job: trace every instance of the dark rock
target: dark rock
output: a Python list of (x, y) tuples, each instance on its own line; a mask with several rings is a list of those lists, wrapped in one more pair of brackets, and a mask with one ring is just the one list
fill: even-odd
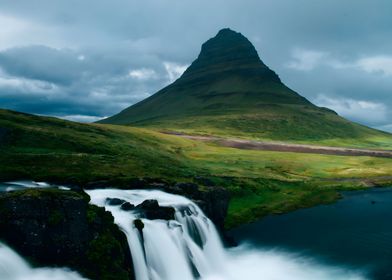
[(122, 204), (120, 208), (125, 211), (130, 211), (135, 209), (135, 205), (132, 204), (128, 202), (126, 202)]
[(84, 187), (86, 188), (84, 189), (96, 189), (107, 188), (111, 186), (113, 184), (108, 180), (100, 180), (98, 181), (94, 181), (86, 183)]
[(210, 179), (205, 177), (197, 176), (196, 175), (195, 179), (197, 183), (205, 186), (215, 186), (216, 184)]
[(126, 184), (127, 188), (132, 189), (144, 189), (147, 184), (148, 186), (148, 183), (145, 179), (141, 178), (133, 178), (128, 180), (127, 180)]
[(206, 206), (202, 209), (210, 219), (214, 222), (216, 226), (222, 230), (224, 227), (224, 222), (227, 214), (230, 196), (229, 197), (229, 193), (226, 189), (219, 187), (212, 187), (208, 190), (201, 193), (200, 200), (204, 201)]
[(137, 219), (135, 220), (134, 221), (134, 225), (136, 229), (139, 229), (137, 230), (141, 233), (144, 227), (144, 223), (141, 221), (143, 220)]
[(121, 205), (125, 203), (126, 203), (126, 201), (118, 198), (106, 198), (106, 204), (113, 206), (116, 206)]
[(157, 219), (170, 220), (174, 220), (175, 209), (172, 207), (165, 207), (159, 206), (157, 200), (146, 200), (141, 203), (141, 204), (137, 205), (135, 209), (139, 211), (144, 218), (150, 219), (152, 220)]
[[(216, 186), (202, 187), (194, 183), (190, 182), (177, 183), (173, 185), (168, 184), (163, 182), (155, 181), (151, 179), (149, 185), (144, 187), (151, 189), (158, 189), (169, 193), (181, 195), (193, 200), (214, 223), (222, 231), (224, 227), (224, 221), (226, 217), (230, 198), (229, 196), (229, 192), (224, 188)], [(146, 205), (150, 204), (156, 206), (153, 206), (157, 208), (158, 202), (151, 201), (146, 203)], [(142, 207), (140, 204), (136, 207)]]
[(221, 232), (224, 228), (224, 221), (226, 217), (230, 198), (229, 193), (226, 189), (218, 186), (201, 187), (196, 184), (192, 183), (178, 183), (171, 189), (169, 188), (165, 190), (172, 193), (180, 194), (194, 201), (201, 209), (214, 223)]
[[(199, 182), (204, 182), (203, 186), (190, 182), (185, 182), (173, 184), (157, 178), (137, 178), (129, 179), (121, 183), (117, 182), (111, 182), (103, 180), (88, 184), (91, 187), (112, 187), (117, 184), (118, 187), (122, 189), (155, 189), (164, 191), (169, 193), (181, 195), (193, 200), (214, 223), (221, 231), (224, 225), (224, 221), (226, 217), (230, 197), (229, 196), (229, 192), (224, 188), (218, 186), (214, 186), (213, 182), (209, 178), (197, 177), (194, 179)], [(125, 203), (124, 200), (114, 202), (118, 205)], [(154, 217), (153, 215), (149, 217)]]
[(192, 197), (198, 194), (199, 192), (199, 187), (197, 184), (193, 183), (178, 183), (174, 186), (179, 189), (184, 196), (188, 196)]
[(151, 200), (145, 200), (140, 204), (136, 206), (137, 209), (148, 210), (155, 209), (159, 208), (159, 205), (157, 200), (149, 199)]
[(0, 194), (0, 239), (9, 245), (37, 266), (65, 266), (78, 271), (84, 276), (93, 279), (134, 279), (133, 266), (126, 236), (114, 223), (113, 216), (102, 208), (89, 204), (85, 195), (71, 191), (64, 191), (56, 189), (29, 189)]

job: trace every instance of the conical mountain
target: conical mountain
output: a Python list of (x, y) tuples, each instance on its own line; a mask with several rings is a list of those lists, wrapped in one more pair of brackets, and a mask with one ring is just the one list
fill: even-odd
[(269, 81), (280, 82), (280, 78), (261, 61), (256, 50), (249, 40), (240, 33), (227, 29), (222, 29), (215, 37), (209, 40), (202, 45), (201, 51), (198, 57), (184, 73), (178, 82), (201, 81), (206, 82), (206, 79), (220, 79), (225, 78), (229, 75), (237, 75), (246, 78), (256, 78), (260, 80)]
[(169, 130), (220, 135), (230, 135), (283, 140), (300, 140), (363, 137), (376, 133), (372, 129), (350, 122), (340, 117), (333, 111), (315, 106), (306, 99), (284, 85), (276, 73), (263, 63), (251, 42), (240, 33), (227, 29), (221, 29), (217, 35), (203, 44), (199, 55), (178, 80), (148, 98), (124, 110), (118, 114), (103, 120), (99, 123), (104, 123), (151, 127), (163, 130)]

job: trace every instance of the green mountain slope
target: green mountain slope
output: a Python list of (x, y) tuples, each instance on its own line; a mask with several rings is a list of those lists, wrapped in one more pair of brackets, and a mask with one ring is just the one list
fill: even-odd
[(228, 29), (223, 29), (213, 38), (204, 43), (198, 57), (178, 80), (146, 99), (124, 110), (118, 114), (103, 120), (99, 123), (104, 123), (128, 125), (180, 131), (189, 133), (208, 134), (264, 139), (298, 141), (324, 141), (333, 143), (339, 139), (353, 145), (351, 138), (367, 144), (377, 146), (381, 143), (392, 141), (391, 135), (349, 121), (339, 116), (331, 110), (318, 107), (284, 85), (275, 72), (269, 69), (260, 59), (253, 45), (241, 34)]

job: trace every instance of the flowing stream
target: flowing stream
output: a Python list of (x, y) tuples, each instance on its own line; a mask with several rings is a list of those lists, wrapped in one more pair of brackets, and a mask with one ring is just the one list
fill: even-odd
[[(249, 245), (243, 244), (233, 248), (224, 248), (221, 242), (220, 237), (212, 222), (208, 219), (196, 204), (184, 197), (153, 190), (131, 190), (102, 189), (87, 191), (91, 198), (91, 203), (105, 208), (113, 214), (116, 224), (123, 230), (127, 237), (134, 265), (137, 280), (241, 280), (245, 279), (250, 280), (356, 280), (367, 279), (365, 274), (360, 271), (354, 271), (341, 267), (324, 265), (311, 258), (300, 255), (273, 250), (260, 249)], [(20, 280), (24, 279), (41, 280), (78, 280), (83, 279), (78, 274), (65, 269), (40, 268), (36, 269), (31, 268), (22, 258), (9, 248), (4, 245), (0, 244), (0, 280)], [(112, 206), (107, 204), (106, 198), (118, 198), (137, 205), (148, 199), (156, 199), (160, 206), (170, 206), (175, 208), (175, 220), (168, 221), (162, 220), (148, 220), (140, 217), (140, 212), (121, 210), (120, 206)], [(23, 184), (8, 184), (1, 186), (6, 191), (27, 187), (48, 187), (42, 183), (31, 183), (23, 182)], [(144, 225), (142, 233), (134, 226), (135, 219), (141, 219)]]
[[(230, 249), (224, 248), (214, 225), (193, 202), (181, 196), (165, 193), (160, 191), (103, 189), (105, 190), (88, 190), (92, 203), (104, 207), (113, 214), (115, 221), (126, 234), (128, 239), (135, 268), (137, 280), (191, 280), (195, 279), (212, 280), (303, 280), (312, 279), (325, 280), (341, 280), (367, 279), (362, 274), (341, 268), (337, 268), (321, 265), (311, 259), (297, 255), (271, 250), (266, 251), (243, 245)], [(147, 199), (156, 199), (160, 206), (171, 206), (175, 208), (175, 221), (153, 220), (142, 219), (144, 226), (142, 235), (135, 227), (133, 221), (140, 218), (137, 212), (121, 210), (119, 206), (110, 206), (105, 203), (107, 197), (122, 199), (136, 205)]]
[(80, 276), (76, 273), (70, 271), (66, 269), (52, 268), (39, 268), (33, 269), (26, 261), (10, 248), (0, 243), (0, 279), (3, 280), (80, 280), (85, 279)]

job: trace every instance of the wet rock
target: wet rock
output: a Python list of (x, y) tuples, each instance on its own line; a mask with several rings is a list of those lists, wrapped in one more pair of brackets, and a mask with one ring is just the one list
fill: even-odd
[(204, 187), (202, 188), (196, 184), (192, 183), (179, 183), (175, 185), (175, 191), (180, 194), (185, 196), (194, 201), (208, 217), (212, 220), (219, 230), (223, 230), (224, 226), (224, 221), (226, 217), (230, 198), (229, 193), (226, 189), (221, 187), (215, 186)]
[(122, 204), (120, 208), (125, 211), (130, 211), (135, 209), (135, 205), (132, 204), (128, 202), (126, 202)]
[(221, 232), (224, 228), (224, 221), (226, 217), (230, 198), (229, 193), (225, 188), (217, 186), (201, 186), (195, 183), (189, 182), (182, 183), (177, 183), (173, 185), (163, 184), (155, 184), (154, 189), (160, 189), (164, 191), (169, 193), (181, 195), (186, 197), (194, 201), (202, 210), (214, 223), (218, 228)]
[(106, 198), (106, 201), (105, 199), (106, 204), (113, 206), (116, 206), (121, 205), (125, 203), (126, 203), (126, 201), (118, 198)]
[(145, 200), (140, 204), (136, 206), (137, 209), (148, 210), (155, 209), (159, 208), (159, 205), (157, 200), (149, 199), (150, 200)]
[(152, 220), (157, 219), (170, 220), (174, 220), (175, 209), (172, 207), (167, 207), (159, 206), (158, 201), (156, 200), (146, 200), (141, 203), (141, 204), (137, 205), (135, 209), (139, 211), (144, 218), (150, 219)]
[(136, 229), (139, 229), (137, 230), (141, 233), (144, 227), (144, 223), (141, 221), (143, 220), (137, 219), (135, 220), (134, 221), (134, 225)]

